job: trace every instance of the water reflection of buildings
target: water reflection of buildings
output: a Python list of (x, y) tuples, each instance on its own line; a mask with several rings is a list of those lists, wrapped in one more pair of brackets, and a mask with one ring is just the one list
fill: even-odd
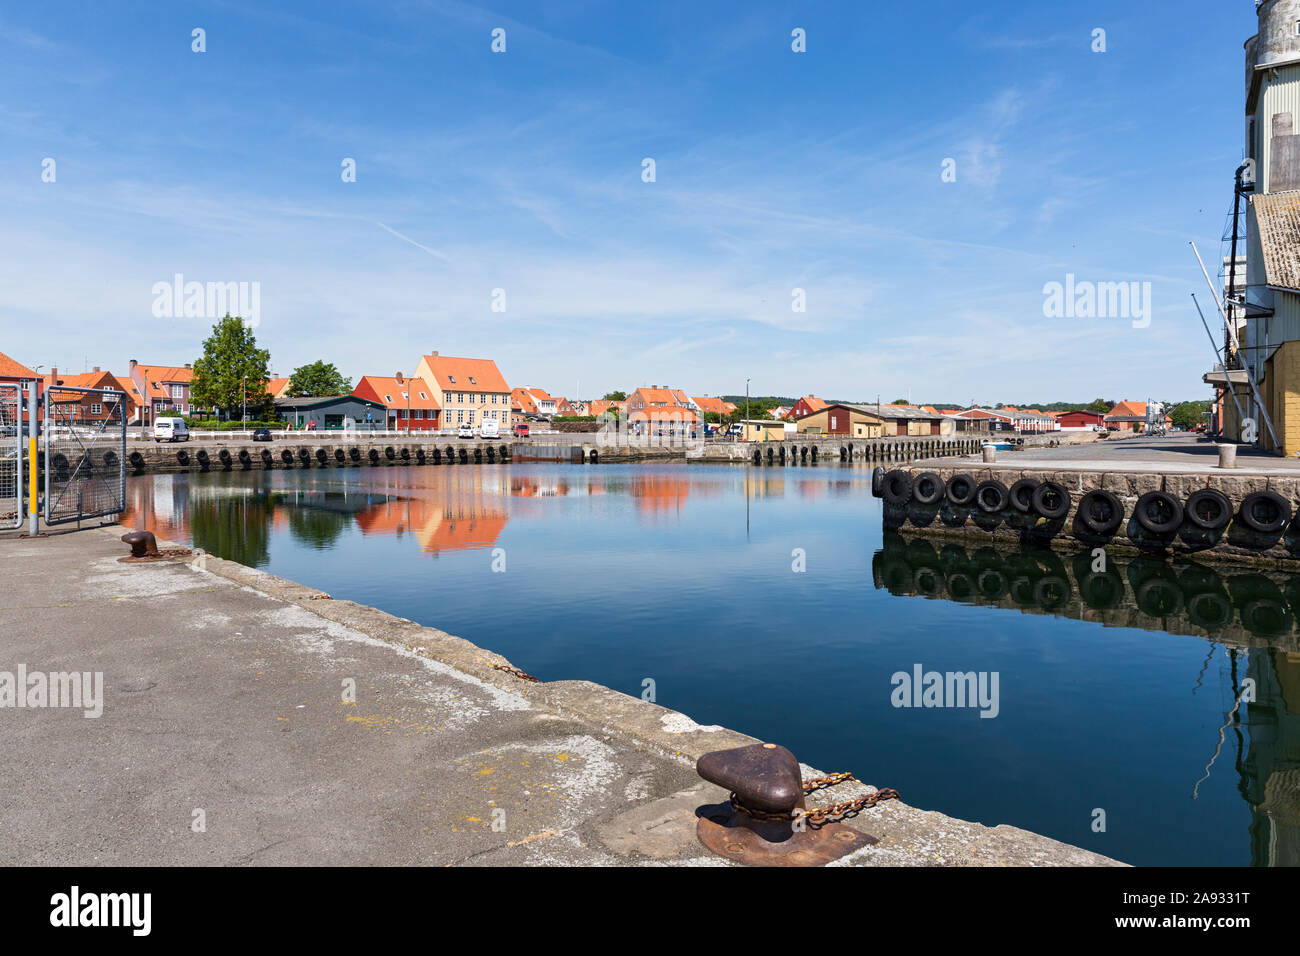
[(381, 480), (350, 484), (312, 476), (287, 485), (261, 473), (241, 476), (216, 476), (192, 483), (189, 475), (160, 475), (128, 481), (127, 508), (120, 520), (129, 526), (148, 528), (161, 537), (183, 542), (254, 567), (268, 563), (270, 531), (286, 532), (301, 544), (317, 549), (331, 548), (343, 533), (354, 527), (364, 534), (413, 535), (425, 553), (492, 547), (510, 518), (499, 480), (484, 481), (480, 475), (447, 476), (448, 481), (413, 488), (401, 481)]
[(698, 479), (659, 472), (636, 473), (618, 472), (607, 474), (593, 472), (569, 477), (516, 474), (510, 478), (510, 496), (519, 499), (563, 497), (627, 496), (641, 514), (650, 515), (680, 511), (690, 497), (713, 498), (722, 494), (721, 482), (703, 482)]
[(1253, 819), (1251, 828), (1252, 858), (1257, 865), (1300, 866), (1300, 654), (1270, 649), (1250, 651), (1247, 673), (1255, 681), (1256, 701), (1246, 705), (1245, 727), (1250, 741), (1243, 760), (1240, 754), (1240, 742), (1238, 738), (1238, 767), (1243, 795), (1252, 808)]
[[(1234, 751), (1239, 793), (1251, 808), (1250, 845), (1255, 866), (1300, 866), (1300, 630), (1296, 629), (1300, 605), (1300, 579), (1283, 574), (1244, 570), (1220, 570), (1194, 565), (1172, 566), (1156, 559), (1109, 560), (1105, 571), (1092, 571), (1093, 557), (1087, 553), (1066, 559), (1051, 551), (981, 548), (971, 551), (952, 543), (936, 549), (929, 540), (886, 532), (882, 549), (873, 557), (874, 586), (890, 593), (1090, 621), (1106, 627), (1129, 627), (1199, 637), (1223, 646), (1229, 660), (1223, 714), (1226, 747)], [(1255, 699), (1233, 708), (1246, 676), (1253, 680)], [(1207, 760), (1218, 739), (1207, 741)]]
[(127, 482), (125, 510), (119, 519), (120, 523), (135, 528), (146, 528), (162, 538), (185, 542), (192, 541), (188, 508), (190, 485), (187, 475), (162, 474), (153, 476), (133, 478)]
[(364, 535), (380, 534), (413, 535), (424, 552), (434, 554), (451, 550), (492, 548), (510, 518), (502, 506), (490, 507), (482, 503), (448, 503), (422, 499), (402, 498), (389, 500), (371, 507), (356, 516), (356, 524)]

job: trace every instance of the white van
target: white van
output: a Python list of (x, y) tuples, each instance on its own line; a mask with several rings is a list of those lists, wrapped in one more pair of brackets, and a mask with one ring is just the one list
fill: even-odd
[(486, 419), (481, 422), (479, 430), (480, 437), (483, 439), (499, 439), (499, 422), (495, 419)]
[(161, 417), (155, 420), (154, 431), (154, 439), (156, 443), (164, 441), (174, 442), (181, 441), (187, 442), (191, 439), (188, 428), (183, 418), (175, 417)]

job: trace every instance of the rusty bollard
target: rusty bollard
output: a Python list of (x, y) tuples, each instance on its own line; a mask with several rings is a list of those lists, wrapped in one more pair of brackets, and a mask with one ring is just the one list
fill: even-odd
[(807, 823), (801, 813), (807, 809), (799, 762), (791, 751), (775, 744), (765, 743), (704, 754), (697, 762), (697, 771), (703, 779), (732, 791), (730, 801), (700, 810), (696, 833), (703, 844), (718, 855), (743, 864), (761, 866), (820, 866), (879, 841), (875, 838), (839, 822)]
[(120, 540), (131, 546), (131, 558), (155, 557), (159, 555), (155, 534), (146, 530), (135, 530), (122, 535)]

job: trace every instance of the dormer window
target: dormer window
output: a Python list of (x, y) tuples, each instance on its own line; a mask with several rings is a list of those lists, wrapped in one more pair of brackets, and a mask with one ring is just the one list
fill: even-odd
[(421, 398), (427, 400), (428, 396), (425, 392), (421, 391), (419, 394)]
[(472, 376), (469, 377), (469, 382), (472, 386), (477, 384), (475, 378)]
[(393, 399), (391, 395), (385, 395), (385, 401), (388, 403), (392, 403)]
[(454, 376), (450, 375), (448, 375), (448, 379), (450, 384), (456, 384), (456, 381)]

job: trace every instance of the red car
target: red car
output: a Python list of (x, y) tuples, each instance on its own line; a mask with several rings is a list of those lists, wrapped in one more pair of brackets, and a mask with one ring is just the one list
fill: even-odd
[(529, 434), (529, 426), (525, 423), (516, 423), (513, 428), (513, 434), (517, 437), (527, 437)]

